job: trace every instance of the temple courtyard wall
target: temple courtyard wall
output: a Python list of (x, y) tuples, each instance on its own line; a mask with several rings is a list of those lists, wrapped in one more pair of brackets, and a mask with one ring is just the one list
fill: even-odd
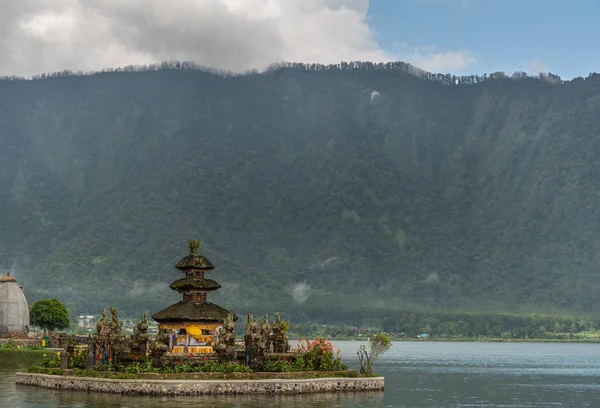
[(16, 380), (17, 384), (36, 386), (58, 390), (97, 392), (123, 394), (158, 395), (189, 395), (284, 394), (321, 393), (375, 391), (384, 391), (384, 377), (334, 378), (288, 379), (238, 380), (157, 380), (135, 379), (113, 379), (31, 373), (17, 373)]

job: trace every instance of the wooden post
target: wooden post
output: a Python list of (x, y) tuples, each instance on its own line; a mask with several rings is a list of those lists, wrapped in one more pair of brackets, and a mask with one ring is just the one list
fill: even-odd
[(86, 371), (93, 371), (95, 367), (94, 366), (95, 362), (94, 359), (94, 355), (91, 351), (87, 353), (86, 360)]
[(68, 369), (68, 353), (66, 349), (63, 349), (60, 354), (60, 366), (61, 370), (65, 370)]

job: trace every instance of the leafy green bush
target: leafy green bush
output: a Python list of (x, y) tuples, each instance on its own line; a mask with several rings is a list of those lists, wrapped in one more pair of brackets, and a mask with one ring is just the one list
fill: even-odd
[(78, 349), (69, 355), (68, 366), (69, 368), (84, 369), (85, 369), (86, 365), (86, 355), (84, 351), (79, 349)]
[(339, 348), (334, 354), (332, 344), (319, 336), (315, 341), (301, 340), (298, 347), (293, 365), (294, 371), (334, 371), (347, 369), (348, 367), (342, 363), (341, 354)]
[(266, 372), (285, 372), (294, 371), (294, 366), (293, 366), (291, 361), (287, 360), (277, 360), (275, 361), (270, 361), (266, 363), (263, 370)]
[(147, 359), (142, 361), (137, 361), (125, 367), (122, 371), (129, 373), (158, 372), (159, 370), (152, 365), (152, 359)]
[(21, 348), (21, 347), (17, 341), (13, 338), (8, 341), (9, 342), (2, 343), (0, 344), (0, 348), (5, 349), (16, 349)]
[(36, 373), (52, 375), (62, 375), (62, 370), (58, 368), (51, 368), (36, 366), (32, 366), (27, 369), (27, 372), (32, 373)]
[(176, 361), (172, 367), (165, 367), (160, 371), (163, 373), (174, 373), (178, 374), (182, 373), (211, 372), (230, 373), (234, 372), (243, 373), (247, 373), (251, 372), (250, 368), (244, 365), (230, 362), (220, 363), (212, 361), (207, 361), (200, 363), (190, 363), (183, 361)]
[(2, 348), (0, 351), (0, 367), (27, 367), (33, 365), (41, 365), (45, 359), (54, 357), (57, 353), (50, 351), (34, 350), (24, 349), (26, 348), (14, 349)]
[(387, 352), (391, 346), (391, 341), (389, 336), (383, 333), (379, 333), (372, 336), (369, 343), (369, 350), (362, 344), (357, 352), (361, 368), (359, 373), (369, 376), (373, 375), (373, 366), (380, 356)]
[(41, 367), (50, 368), (56, 368), (60, 367), (60, 359), (58, 354), (54, 353), (53, 355), (43, 354), (43, 358), (44, 358), (41, 363)]

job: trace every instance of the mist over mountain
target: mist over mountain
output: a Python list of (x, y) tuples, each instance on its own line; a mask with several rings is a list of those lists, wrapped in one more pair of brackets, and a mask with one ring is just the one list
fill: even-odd
[(238, 312), (279, 310), (297, 318), (351, 321), (374, 310), (422, 309), (490, 311), (530, 311), (591, 314), (600, 311), (600, 74), (566, 81), (550, 75), (531, 78), (522, 74), (457, 77), (418, 72), (407, 64), (284, 65), (258, 74), (228, 75), (200, 70), (186, 64), (170, 63), (158, 68), (130, 69), (84, 75), (65, 73), (40, 76), (32, 80), (4, 78), (0, 86), (0, 266), (10, 269), (24, 287), (29, 301), (50, 296), (64, 300), (73, 311), (97, 313), (107, 304), (117, 305), (126, 314), (158, 310), (180, 297), (167, 286), (181, 275), (173, 266), (186, 252), (186, 238), (202, 238), (201, 252), (217, 267), (207, 275), (224, 286), (208, 298)]

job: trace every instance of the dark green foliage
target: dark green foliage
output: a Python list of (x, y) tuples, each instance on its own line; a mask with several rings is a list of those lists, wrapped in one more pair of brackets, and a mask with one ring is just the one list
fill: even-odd
[(106, 303), (114, 304), (130, 317), (144, 310), (158, 310), (179, 300), (179, 295), (168, 288), (185, 239), (201, 235), (204, 255), (216, 264), (221, 288), (210, 300), (242, 312), (282, 309), (292, 321), (311, 320), (358, 322), (375, 306), (380, 310), (429, 309), (593, 314), (600, 312), (600, 216), (600, 119), (600, 75), (563, 82), (553, 76), (534, 78), (501, 74), (463, 77), (435, 74), (413, 75), (408, 64), (345, 63), (329, 67), (296, 65), (277, 66), (263, 74), (228, 76), (199, 71), (189, 64), (176, 63), (140, 72), (106, 72), (87, 76), (45, 75), (32, 81), (0, 79), (0, 265), (17, 265), (30, 302), (49, 292), (64, 299), (76, 313), (93, 313)]
[(220, 363), (213, 361), (208, 361), (200, 363), (194, 362), (188, 362), (184, 360), (182, 361), (178, 361), (172, 366), (164, 367), (162, 371), (165, 373), (195, 373), (208, 372), (231, 373), (247, 373), (251, 371), (249, 367), (235, 362), (226, 362)]
[(0, 365), (3, 369), (10, 368), (22, 368), (37, 364), (37, 365), (46, 363), (50, 361), (54, 362), (58, 365), (58, 360), (56, 357), (56, 353), (52, 351), (40, 350), (34, 350), (22, 348), (20, 349), (12, 349), (0, 347)]
[(396, 338), (413, 340), (423, 332), (436, 339), (506, 339), (587, 340), (600, 340), (600, 333), (596, 333), (600, 325), (600, 319), (572, 316), (529, 314), (513, 314), (470, 312), (451, 312), (402, 310), (396, 311), (380, 309), (368, 311), (369, 316), (378, 316), (359, 320), (355, 325), (340, 324), (326, 325), (311, 323), (299, 323), (292, 326), (291, 338), (312, 338), (320, 336), (335, 339), (358, 338), (359, 335), (366, 336), (378, 333), (382, 330)]
[(68, 368), (85, 369), (86, 365), (86, 352), (80, 349), (76, 349), (68, 352)]
[(70, 324), (68, 312), (64, 305), (56, 299), (37, 300), (31, 307), (30, 312), (30, 322), (32, 326), (35, 326), (50, 332), (57, 330), (62, 330), (68, 328)]
[(157, 372), (158, 370), (154, 367), (151, 359), (144, 359), (141, 361), (135, 361), (124, 367), (123, 371), (126, 373), (142, 373)]
[(422, 333), (426, 333), (431, 336), (446, 338), (476, 338), (480, 337), (512, 339), (525, 339), (529, 338), (546, 339), (585, 339), (600, 327), (600, 320), (596, 318), (592, 319), (586, 318), (555, 315), (543, 315), (533, 314), (523, 315), (471, 313), (416, 312), (406, 311), (387, 315), (382, 321), (382, 327), (387, 333), (391, 333), (409, 338), (413, 338)]
[(0, 343), (0, 349), (17, 349), (21, 348), (21, 345), (16, 339), (12, 338), (9, 341)]

